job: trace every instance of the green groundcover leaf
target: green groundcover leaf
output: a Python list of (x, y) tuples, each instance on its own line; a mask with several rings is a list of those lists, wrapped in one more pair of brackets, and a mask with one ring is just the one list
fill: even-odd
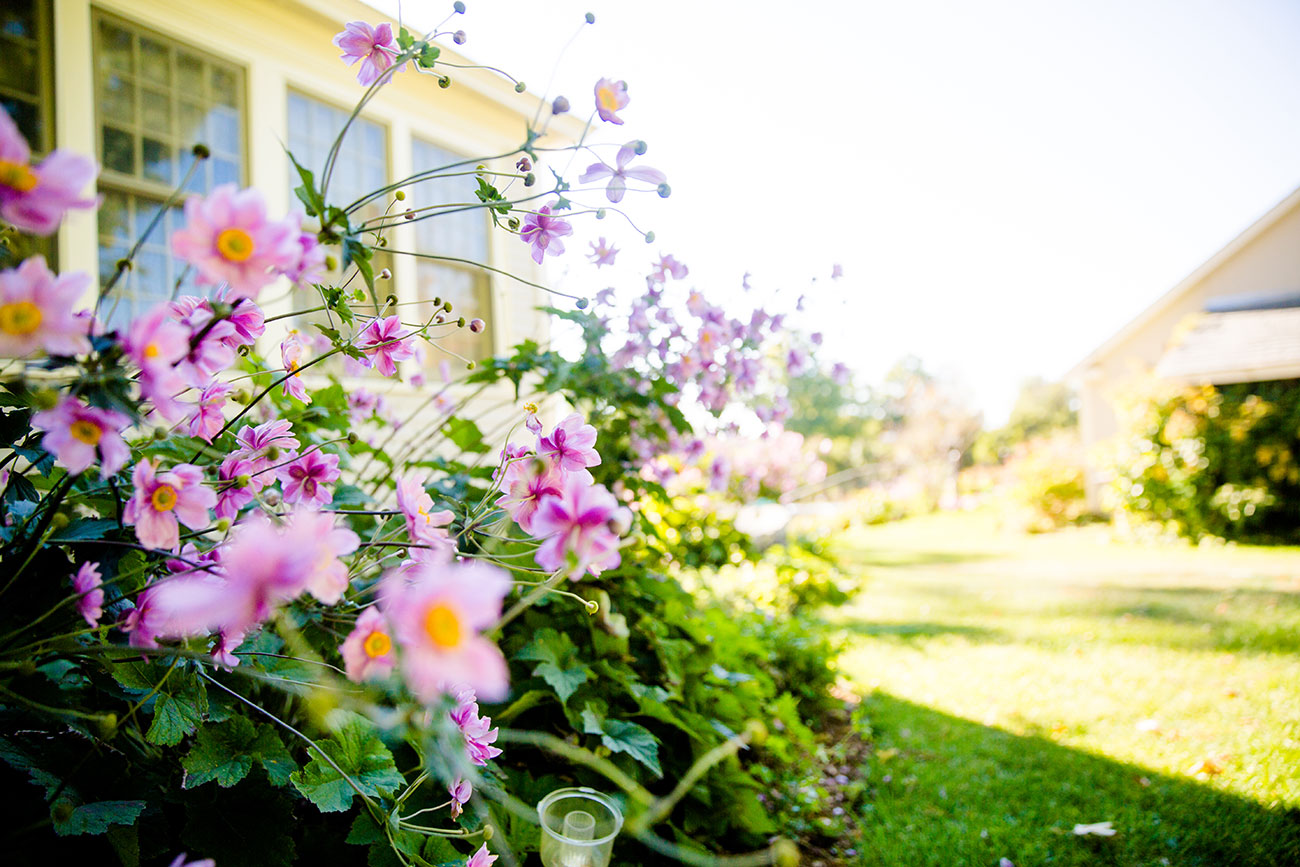
[(214, 780), (223, 788), (233, 786), (247, 776), (256, 761), (262, 765), (273, 785), (285, 785), (297, 767), (292, 757), (274, 730), (264, 725), (256, 725), (246, 718), (235, 717), (218, 725), (208, 725), (200, 729), (192, 747), (182, 763), (186, 773), (183, 784), (185, 788), (192, 788)]
[(132, 825), (146, 806), (144, 801), (132, 800), (94, 802), (73, 807), (70, 803), (63, 801), (55, 804), (51, 811), (52, 822), (56, 834), (63, 836), (87, 834), (104, 834), (111, 825)]
[(589, 679), (589, 669), (577, 660), (575, 647), (568, 635), (548, 627), (537, 631), (532, 642), (518, 652), (517, 659), (539, 661), (532, 674), (541, 678), (552, 688), (563, 703), (567, 703), (568, 698)]
[(329, 738), (318, 743), (337, 768), (317, 755), (303, 769), (292, 774), (290, 778), (294, 786), (323, 812), (341, 812), (351, 807), (357, 789), (370, 796), (389, 794), (404, 781), (396, 768), (392, 754), (379, 738), (371, 724), (355, 717)]
[(614, 719), (604, 719), (602, 714), (595, 704), (589, 702), (581, 714), (583, 732), (600, 735), (602, 743), (613, 752), (621, 752), (627, 754), (647, 767), (658, 777), (663, 777), (658, 755), (658, 742), (650, 731), (637, 723)]

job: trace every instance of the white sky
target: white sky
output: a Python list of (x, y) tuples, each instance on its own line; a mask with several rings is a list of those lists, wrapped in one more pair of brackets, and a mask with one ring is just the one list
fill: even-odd
[[(652, 253), (671, 252), (691, 266), (691, 283), (718, 301), (738, 298), (742, 273), (789, 304), (817, 277), (802, 324), (826, 332), (828, 357), (847, 362), (870, 382), (908, 351), (961, 377), (992, 423), (1004, 418), (1023, 376), (1058, 376), (1300, 183), (1300, 4), (1291, 0), (1080, 0), (1076, 2), (708, 2), (600, 0), (467, 0), (465, 53), (481, 62), (503, 66), (541, 92), (560, 49), (589, 9), (598, 17), (565, 54), (552, 93), (565, 93), (579, 114), (591, 109), (591, 85), (602, 75), (627, 81), (631, 98), (622, 130), (608, 129), (607, 141), (648, 140), (645, 162), (668, 173), (672, 198), (628, 197), (636, 216), (659, 236), (654, 246), (624, 243), (625, 291), (635, 292)], [(446, 4), (406, 0), (405, 13), (416, 21), (441, 19)], [(612, 221), (578, 228), (583, 238), (613, 229)], [(845, 279), (826, 280), (833, 262), (843, 263)]]

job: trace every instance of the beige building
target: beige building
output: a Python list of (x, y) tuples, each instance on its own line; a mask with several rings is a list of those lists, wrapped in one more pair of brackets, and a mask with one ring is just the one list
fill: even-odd
[[(1092, 447), (1118, 432), (1115, 400), (1125, 387), (1140, 378), (1152, 376), (1190, 384), (1219, 384), (1300, 378), (1300, 191), (1296, 190), (1074, 367), (1067, 376), (1080, 395), (1079, 424), (1084, 445)], [(1089, 472), (1089, 504), (1097, 507), (1099, 488), (1105, 481), (1104, 470), (1096, 466)]]
[[(7, 0), (0, 12), (0, 99), (39, 153), (58, 147), (94, 155), (102, 168), (98, 189), (105, 202), (98, 213), (71, 213), (49, 249), (61, 270), (82, 270), (106, 276), (189, 169), (194, 142), (206, 143), (213, 156), (198, 168), (187, 189), (201, 194), (226, 181), (256, 187), (265, 194), (273, 217), (297, 203), (291, 191), (299, 182), (284, 152), (287, 146), (304, 165), (319, 172), (334, 136), (364, 90), (331, 41), (347, 20), (383, 21), (373, 8), (353, 0)], [(483, 69), (454, 69), (451, 88), (410, 68), (383, 87), (346, 137), (328, 196), (333, 204), (347, 205), (364, 193), (421, 170), (462, 159), (510, 153), (522, 142), (538, 97), (515, 92), (511, 83)], [(407, 302), (451, 299), (458, 314), (488, 320), (487, 335), (453, 334), (446, 346), (469, 356), (483, 356), (546, 332), (548, 318), (533, 309), (543, 301), (540, 291), (512, 279), (455, 263), (393, 255), (376, 264), (391, 269), (392, 284), (379, 290)], [(447, 218), (399, 226), (389, 233), (392, 248), (476, 260), (536, 282), (543, 278), (523, 242), (492, 226), (485, 210), (472, 210)], [(121, 290), (111, 322), (116, 325), (170, 295), (184, 268), (169, 255), (169, 235), (182, 224), (179, 206), (169, 212), (144, 248)], [(427, 182), (407, 188), (408, 206), (474, 200), (472, 177)], [(288, 312), (312, 301), (306, 292), (272, 285), (260, 297), (269, 314)], [(493, 168), (509, 169), (515, 160), (498, 159)], [(443, 47), (443, 60), (466, 62)], [(380, 213), (389, 200), (381, 199), (372, 213)], [(449, 356), (434, 350), (429, 363)]]

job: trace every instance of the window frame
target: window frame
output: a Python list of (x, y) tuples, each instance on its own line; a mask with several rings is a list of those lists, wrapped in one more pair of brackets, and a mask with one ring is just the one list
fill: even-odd
[[(42, 117), (42, 138), (41, 142), (29, 141), (33, 155), (38, 157), (50, 153), (56, 146), (54, 76), (55, 39), (52, 0), (32, 0), (36, 31), (34, 41), (37, 54), (37, 70), (39, 79), (36, 97), (37, 105)], [(0, 85), (0, 96), (16, 99), (26, 102), (30, 101), (31, 94)], [(21, 38), (6, 34), (5, 39)]]

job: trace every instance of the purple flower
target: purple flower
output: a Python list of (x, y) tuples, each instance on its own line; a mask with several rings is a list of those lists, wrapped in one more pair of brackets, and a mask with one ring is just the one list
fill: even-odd
[(622, 81), (613, 81), (607, 78), (601, 78), (596, 84), (594, 89), (597, 112), (602, 120), (619, 125), (623, 124), (623, 120), (617, 116), (616, 112), (627, 106), (630, 100), (627, 93), (626, 83)]
[(463, 811), (463, 806), (468, 802), (472, 795), (472, 786), (470, 782), (462, 778), (458, 778), (448, 786), (448, 790), (451, 796), (450, 817), (454, 819), (460, 816)]
[(78, 612), (91, 627), (96, 627), (103, 613), (104, 592), (101, 588), (102, 577), (99, 571), (99, 563), (85, 562), (72, 578), (73, 589), (79, 596), (77, 603)]
[(498, 730), (491, 727), (491, 718), (479, 717), (479, 709), (475, 690), (467, 684), (457, 684), (449, 690), (457, 702), (457, 707), (449, 712), (449, 717), (460, 729), (464, 740), (468, 757), (472, 764), (481, 767), (502, 753), (501, 749), (491, 745), (498, 739)]
[(593, 448), (597, 437), (596, 429), (591, 425), (586, 424), (582, 414), (573, 413), (560, 422), (550, 435), (539, 438), (537, 453), (539, 457), (550, 460), (554, 466), (566, 472), (584, 469), (601, 463), (600, 454)]
[(487, 849), (485, 844), (484, 844), (470, 856), (466, 863), (466, 867), (489, 867), (497, 861), (498, 856), (490, 854)]
[(89, 283), (89, 275), (78, 273), (57, 276), (49, 270), (42, 256), (37, 255), (25, 260), (17, 268), (0, 272), (0, 355), (17, 358), (25, 356), (39, 349), (58, 355), (74, 355), (90, 351), (87, 325), (73, 309)]
[(211, 656), (214, 664), (229, 671), (238, 666), (240, 662), (235, 652), (245, 638), (245, 632), (223, 630), (217, 633), (217, 638), (211, 651)]
[(234, 183), (217, 186), (207, 197), (191, 196), (184, 204), (186, 226), (172, 235), (171, 248), (175, 256), (193, 265), (198, 272), (198, 283), (205, 285), (228, 283), (230, 298), (254, 297), (280, 274), (293, 270), (302, 261), (302, 249), (299, 243), (300, 228), (292, 216), (276, 221), (268, 219), (265, 200), (260, 191), (252, 188), (240, 190)]
[(403, 326), (399, 316), (395, 315), (380, 319), (372, 319), (361, 334), (355, 345), (366, 355), (360, 362), (367, 367), (373, 367), (383, 376), (394, 376), (397, 372), (396, 362), (413, 358), (416, 352), (407, 340), (412, 332)]
[(551, 205), (543, 205), (536, 214), (529, 214), (525, 217), (521, 238), (532, 247), (531, 256), (536, 263), (541, 264), (546, 254), (559, 255), (564, 252), (564, 246), (559, 238), (572, 234), (572, 227), (567, 221), (551, 215)]
[(638, 142), (634, 141), (621, 146), (617, 153), (614, 168), (602, 161), (589, 166), (579, 178), (579, 182), (586, 183), (606, 177), (611, 178), (606, 187), (606, 196), (611, 203), (621, 202), (627, 187), (626, 180), (630, 178), (646, 182), (657, 186), (666, 182), (666, 176), (659, 170), (648, 167), (628, 167), (629, 162), (636, 157)]
[(497, 499), (497, 505), (506, 511), (525, 532), (532, 535), (532, 519), (542, 499), (548, 496), (558, 496), (562, 494), (564, 474), (558, 467), (536, 459), (523, 459), (510, 463), (505, 469), (501, 487), (503, 495)]
[(189, 421), (188, 431), (190, 435), (211, 443), (214, 436), (220, 431), (224, 424), (222, 409), (232, 388), (229, 384), (215, 382), (202, 389), (198, 402)]
[[(218, 518), (234, 518), (240, 510), (253, 501), (256, 493), (266, 483), (256, 484), (257, 477), (252, 474), (257, 470), (253, 462), (237, 454), (226, 457), (221, 463), (218, 473), (218, 482), (225, 483), (220, 486), (215, 513)], [(250, 480), (248, 485), (240, 486), (234, 483), (241, 476), (247, 476)]]
[(51, 454), (70, 472), (76, 474), (84, 471), (94, 463), (97, 451), (101, 461), (101, 478), (109, 478), (119, 471), (128, 461), (131, 452), (120, 434), (131, 422), (126, 416), (116, 411), (86, 406), (72, 396), (66, 396), (52, 409), (34, 413), (31, 423), (33, 428), (47, 431), (41, 442), (41, 447)]
[[(332, 43), (344, 51), (340, 58), (348, 65), (361, 61), (357, 76), (358, 82), (364, 86), (372, 85), (392, 64), (394, 57), (401, 52), (394, 38), (391, 25), (386, 23), (372, 27), (363, 21), (354, 21), (345, 25), (345, 30), (338, 33)], [(404, 64), (395, 71), (401, 72), (406, 68)]]
[(841, 265), (837, 263), (833, 265), (831, 275), (831, 279), (840, 279), (843, 275), (843, 270)]
[(189, 528), (202, 528), (207, 524), (210, 510), (216, 505), (217, 497), (214, 491), (203, 484), (202, 468), (189, 464), (178, 464), (168, 471), (158, 472), (155, 462), (143, 460), (136, 464), (133, 475), (134, 493), (123, 512), (123, 521), (136, 526), (137, 538), (145, 547), (170, 550), (179, 548), (179, 522), (183, 521)]
[(669, 275), (676, 280), (684, 279), (689, 273), (689, 267), (675, 259), (671, 254), (661, 255), (660, 261), (653, 267), (651, 278), (654, 282), (663, 283)]
[(301, 503), (320, 507), (332, 502), (332, 492), (327, 486), (339, 478), (339, 455), (326, 453), (316, 450), (299, 457), (288, 456), (292, 461), (278, 468), (276, 472), (282, 483), (285, 503), (293, 504)]
[(606, 239), (602, 236), (597, 241), (590, 244), (592, 251), (589, 255), (589, 259), (598, 267), (606, 265), (614, 265), (615, 256), (619, 253), (618, 248), (611, 244), (607, 243)]
[(39, 235), (49, 235), (56, 230), (66, 211), (71, 208), (91, 208), (97, 204), (97, 199), (81, 197), (80, 193), (98, 174), (94, 161), (86, 157), (61, 150), (52, 151), (37, 167), (30, 164), (30, 148), (6, 111), (0, 110), (0, 216), (21, 230)]
[(621, 561), (618, 535), (613, 528), (614, 524), (624, 524), (630, 519), (626, 512), (604, 486), (591, 484), (579, 475), (573, 473), (566, 481), (562, 496), (545, 496), (533, 518), (534, 537), (546, 539), (534, 555), (538, 564), (549, 571), (565, 570), (570, 580), (577, 580), (586, 570), (598, 575), (602, 570), (618, 566)]

